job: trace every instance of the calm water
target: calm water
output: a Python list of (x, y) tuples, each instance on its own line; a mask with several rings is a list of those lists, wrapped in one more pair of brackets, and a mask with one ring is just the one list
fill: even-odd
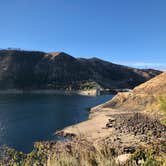
[(46, 140), (57, 139), (53, 134), (56, 130), (61, 129), (69, 125), (71, 125), (87, 119), (88, 117), (88, 113), (87, 108), (95, 106), (104, 102), (112, 98), (112, 95), (105, 95), (96, 97), (76, 96), (51, 95), (27, 95), (0, 95), (0, 145), (5, 144), (12, 147), (22, 151), (27, 152), (31, 150), (33, 146), (33, 142)]

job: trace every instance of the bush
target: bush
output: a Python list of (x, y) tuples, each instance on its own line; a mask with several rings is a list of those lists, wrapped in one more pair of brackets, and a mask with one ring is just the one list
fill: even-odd
[(166, 96), (161, 96), (159, 99), (160, 108), (166, 115)]
[(165, 126), (166, 124), (166, 96), (160, 96), (159, 99), (160, 110), (164, 113), (164, 116), (161, 121)]
[[(156, 151), (152, 148), (153, 149), (143, 148), (138, 148), (134, 154), (132, 156), (130, 161), (128, 162), (130, 163), (134, 163), (133, 161), (135, 161), (135, 164), (137, 166), (137, 165), (146, 166), (160, 166), (164, 164), (165, 164), (165, 163), (164, 159), (158, 160), (157, 159), (157, 151)], [(128, 165), (130, 165), (129, 163)]]

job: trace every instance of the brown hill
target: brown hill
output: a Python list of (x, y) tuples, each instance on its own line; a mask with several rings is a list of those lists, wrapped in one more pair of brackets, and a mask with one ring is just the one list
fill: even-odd
[(158, 76), (136, 87), (130, 92), (119, 93), (110, 101), (103, 105), (103, 108), (117, 108), (118, 110), (129, 111), (144, 111), (158, 112), (159, 108), (159, 97), (166, 95), (166, 71)]
[(78, 59), (63, 52), (54, 52), (48, 53), (36, 51), (9, 50), (0, 50), (0, 89), (25, 89), (23, 90), (41, 89), (88, 89), (97, 87), (115, 89), (132, 88), (144, 82), (161, 73), (160, 71), (149, 69), (145, 70), (137, 69), (115, 64), (101, 60), (97, 58), (86, 59), (80, 58)]

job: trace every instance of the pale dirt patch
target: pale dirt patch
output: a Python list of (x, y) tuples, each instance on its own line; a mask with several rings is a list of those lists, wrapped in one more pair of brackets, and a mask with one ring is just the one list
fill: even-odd
[[(116, 132), (114, 127), (110, 128), (107, 128), (106, 125), (111, 117), (112, 119), (113, 117), (113, 115), (123, 115), (132, 113), (134, 112), (125, 111), (127, 112), (115, 110), (117, 109), (105, 108), (107, 109), (102, 109), (102, 111), (92, 113), (89, 120), (85, 121), (75, 125), (67, 127), (60, 131), (57, 131), (56, 134), (64, 136), (71, 135), (73, 135), (77, 137), (82, 137), (86, 138), (86, 139), (94, 142), (98, 142), (101, 140), (103, 140), (108, 137), (117, 135), (118, 133)], [(129, 134), (126, 139), (126, 137), (122, 137), (124, 141), (124, 142), (128, 142), (125, 140), (132, 140), (134, 139), (131, 135), (131, 139), (129, 138)]]
[(102, 138), (106, 137), (112, 133), (114, 129), (106, 129), (106, 124), (108, 121), (109, 118), (111, 118), (107, 116), (107, 113), (103, 112), (102, 113), (100, 112), (101, 113), (94, 116), (94, 117), (86, 121), (80, 123), (76, 125), (71, 126), (63, 129), (62, 131), (64, 136), (67, 135), (73, 134), (77, 136), (78, 137), (84, 137), (88, 139), (93, 140), (104, 139)]

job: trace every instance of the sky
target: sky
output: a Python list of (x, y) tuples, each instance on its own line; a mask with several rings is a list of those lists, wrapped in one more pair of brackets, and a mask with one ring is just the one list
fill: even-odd
[(113, 62), (136, 67), (152, 68), (166, 69), (166, 0), (0, 0), (0, 48), (19, 48), (27, 50), (37, 50), (49, 52), (63, 51), (76, 57), (86, 57), (84, 58), (96, 57)]

